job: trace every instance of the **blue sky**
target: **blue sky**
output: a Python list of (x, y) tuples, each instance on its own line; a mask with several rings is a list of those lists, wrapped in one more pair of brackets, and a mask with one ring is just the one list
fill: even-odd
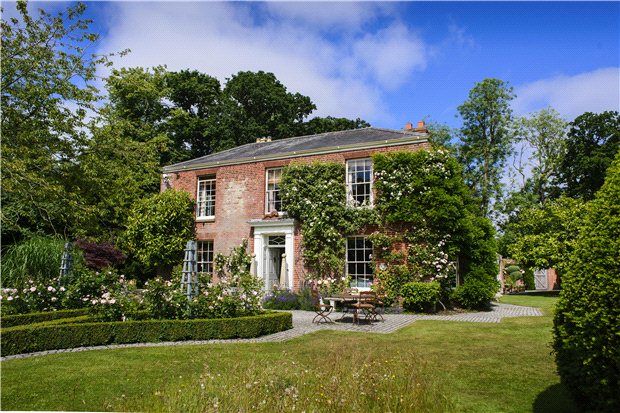
[[(100, 53), (130, 48), (133, 52), (117, 62), (116, 66), (151, 66), (164, 63), (172, 70), (187, 68), (201, 70), (222, 80), (240, 70), (271, 70), (290, 89), (310, 96), (319, 108), (315, 115), (362, 117), (377, 126), (401, 128), (406, 121), (417, 121), (425, 116), (457, 126), (456, 109), (474, 83), (488, 77), (497, 77), (510, 82), (518, 96), (513, 105), (516, 113), (522, 114), (551, 105), (569, 119), (585, 111), (618, 110), (620, 95), (620, 3), (488, 3), (419, 3), (270, 3), (90, 2), (88, 12), (102, 36), (97, 48)], [(63, 3), (37, 3), (41, 7), (59, 9)]]

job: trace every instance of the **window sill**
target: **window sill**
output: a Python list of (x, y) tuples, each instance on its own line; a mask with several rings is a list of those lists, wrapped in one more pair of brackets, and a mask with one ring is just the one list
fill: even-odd
[(215, 221), (215, 217), (213, 216), (209, 217), (198, 217), (194, 220), (198, 223), (214, 222)]

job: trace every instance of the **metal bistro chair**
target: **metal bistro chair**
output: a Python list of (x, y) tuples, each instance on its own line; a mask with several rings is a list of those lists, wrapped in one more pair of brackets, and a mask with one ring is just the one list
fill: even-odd
[(312, 323), (320, 324), (321, 322), (328, 323), (333, 323), (334, 321), (328, 316), (333, 312), (333, 308), (330, 304), (326, 304), (322, 302), (322, 298), (317, 290), (312, 289), (312, 298), (315, 305), (315, 310), (316, 316), (313, 318)]
[(371, 291), (360, 291), (358, 302), (350, 306), (355, 309), (353, 322), (359, 324), (360, 318), (360, 311), (364, 316), (365, 320), (373, 321), (375, 308), (374, 302), (375, 298), (375, 293)]

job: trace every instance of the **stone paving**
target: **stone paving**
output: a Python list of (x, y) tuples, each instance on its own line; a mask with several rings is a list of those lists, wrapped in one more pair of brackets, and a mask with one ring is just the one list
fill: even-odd
[[(502, 318), (533, 316), (541, 316), (543, 312), (539, 308), (502, 304), (493, 304), (490, 311), (459, 313), (444, 315), (405, 314), (385, 314), (385, 321), (358, 325), (351, 323), (351, 318), (347, 317), (344, 322), (313, 324), (314, 313), (305, 311), (292, 311), (293, 319), (293, 328), (288, 330), (256, 338), (248, 339), (211, 340), (169, 342), (120, 344), (45, 351), (1, 357), (1, 361), (53, 354), (78, 352), (94, 350), (146, 347), (152, 347), (213, 344), (218, 343), (244, 343), (281, 342), (321, 330), (335, 330), (357, 332), (368, 332), (384, 334), (391, 333), (408, 325), (418, 320), (434, 320), (468, 322), (489, 323), (499, 323)], [(342, 313), (333, 313), (331, 318), (336, 321)]]

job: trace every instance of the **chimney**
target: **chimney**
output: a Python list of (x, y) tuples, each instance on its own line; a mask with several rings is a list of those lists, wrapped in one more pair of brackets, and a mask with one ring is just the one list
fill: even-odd
[(404, 127), (404, 131), (412, 131), (413, 127), (413, 126), (411, 122), (407, 122)]
[(422, 119), (422, 121), (418, 121), (417, 126), (415, 130), (415, 132), (426, 133), (428, 132), (428, 130), (425, 125), (425, 123)]

